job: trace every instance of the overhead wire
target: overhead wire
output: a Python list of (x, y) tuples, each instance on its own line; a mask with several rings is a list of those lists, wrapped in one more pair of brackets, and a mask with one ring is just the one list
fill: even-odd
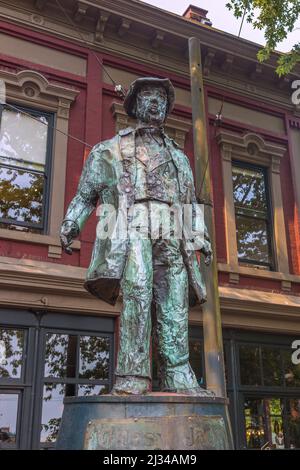
[[(32, 119), (65, 136), (82, 144), (91, 149), (93, 146), (89, 144), (85, 141), (68, 133), (63, 131), (52, 125), (47, 122), (42, 121), (40, 118), (36, 117), (22, 109), (7, 102), (1, 103), (2, 104), (11, 109), (29, 117)], [(95, 52), (91, 49), (90, 49), (92, 54), (95, 58), (98, 64), (107, 76), (114, 86), (115, 91), (119, 97), (124, 98), (125, 96), (125, 91), (122, 85), (116, 83)], [(89, 49), (90, 46), (80, 31), (79, 31), (77, 26), (60, 2), (59, 0), (55, 0), (57, 5), (79, 36), (84, 43)]]
[[(114, 86), (115, 91), (120, 97), (124, 99), (125, 95), (125, 90), (121, 84), (117, 84), (103, 64), (100, 60), (96, 53), (90, 48), (90, 45), (84, 37), (82, 33), (78, 29), (78, 27), (62, 5), (59, 0), (55, 0), (58, 7), (77, 33), (80, 38), (91, 51), (92, 54), (95, 58), (98, 64), (110, 80)], [(27, 116), (34, 120), (47, 126), (53, 130), (71, 139), (83, 144), (89, 148), (94, 147), (85, 141), (59, 129), (58, 128), (47, 123), (27, 112), (15, 106), (5, 102), (5, 106), (6, 106)], [(237, 37), (239, 38), (241, 34), (247, 10), (248, 2), (246, 1), (241, 23)], [(222, 120), (222, 112), (224, 104), (224, 96), (223, 94), (221, 106), (219, 111), (216, 115), (216, 122), (219, 121), (219, 124)], [(205, 178), (208, 167), (208, 160), (207, 160), (199, 192), (199, 196), (200, 200)]]
[[(115, 88), (115, 90), (119, 95), (119, 96), (124, 98), (125, 96), (125, 91), (122, 86), (122, 85), (116, 83), (116, 82), (109, 73), (95, 52), (91, 49), (91, 53), (95, 58), (100, 67), (105, 73), (113, 84)], [(78, 30), (78, 26), (73, 20), (62, 5), (60, 1), (59, 0), (55, 0), (57, 5), (64, 15), (65, 17), (73, 27), (76, 31), (81, 39), (86, 45), (86, 46), (90, 47), (90, 46), (84, 37), (82, 33)]]
[[(225, 98), (223, 93), (222, 98), (221, 105), (219, 110), (216, 114), (215, 122), (215, 126), (217, 126), (221, 124), (222, 120), (222, 115), (224, 104)], [(202, 191), (205, 180), (207, 170), (208, 168), (209, 160), (207, 157), (207, 160), (205, 164), (205, 167), (198, 195), (198, 199), (202, 202)], [(245, 5), (245, 6), (237, 38), (241, 38), (240, 37), (244, 23), (245, 18), (247, 13), (248, 1), (246, 0)], [(231, 75), (232, 71), (230, 71), (227, 80), (228, 81)], [(211, 205), (210, 201), (208, 204)]]
[(93, 146), (82, 140), (72, 135), (61, 130), (56, 127), (48, 123), (50, 122), (45, 122), (38, 117), (34, 116), (28, 112), (18, 107), (6, 102), (4, 106), (16, 111), (19, 113), (23, 114), (40, 123), (57, 132), (62, 134), (67, 137), (85, 145), (87, 147), (92, 148)]

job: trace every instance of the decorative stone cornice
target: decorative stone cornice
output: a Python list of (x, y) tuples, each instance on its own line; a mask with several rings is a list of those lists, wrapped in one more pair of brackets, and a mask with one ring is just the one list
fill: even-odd
[(163, 43), (165, 39), (165, 35), (163, 32), (156, 30), (154, 34), (153, 38), (151, 42), (151, 46), (156, 49), (160, 47)]
[(226, 53), (223, 58), (223, 60), (221, 64), (221, 70), (225, 72), (226, 73), (231, 73), (233, 66), (234, 62), (234, 58), (233, 54), (227, 53)]
[[(205, 82), (211, 85), (229, 89), (247, 97), (256, 98), (270, 104), (294, 110), (285, 84), (278, 94), (278, 82), (275, 71), (278, 54), (274, 53), (263, 66), (263, 79), (256, 80), (255, 89), (248, 89), (250, 79), (248, 70), (257, 64), (258, 45), (235, 36), (173, 14), (136, 0), (117, 0), (113, 3), (109, 0), (79, 0), (79, 5), (76, 10), (81, 18), (85, 11), (82, 33), (87, 45), (105, 52), (153, 66), (159, 64), (159, 68), (188, 78), (189, 74), (186, 52), (188, 38), (192, 36), (199, 38), (204, 56)], [(0, 16), (21, 25), (28, 23), (29, 27), (47, 32), (82, 45), (83, 39), (64, 17), (58, 18), (58, 10), (54, 1), (37, 0), (37, 5), (43, 5), (43, 17), (36, 15), (41, 12), (36, 7), (24, 8), (16, 3), (0, 6)], [(74, 2), (70, 12), (70, 1), (59, 0), (70, 15), (74, 14), (74, 7), (78, 2)], [(158, 54), (149, 53), (145, 46), (149, 42)], [(289, 77), (289, 81), (298, 76), (299, 66)], [(104, 41), (106, 26), (110, 35)], [(123, 38), (125, 32), (130, 38), (127, 43)], [(226, 75), (230, 70), (232, 80), (228, 81)], [(38, 21), (33, 21), (32, 14)], [(82, 28), (79, 22), (77, 28)], [(173, 54), (169, 53), (170, 47)]]
[[(0, 257), (0, 306), (12, 308), (33, 309), (70, 313), (119, 316), (122, 303), (118, 302), (114, 307), (97, 299), (84, 290), (83, 285), (87, 269), (27, 259), (19, 259), (4, 257)], [(266, 329), (270, 326), (274, 330), (299, 331), (299, 316), (300, 300), (299, 296), (230, 287), (219, 286), (220, 301), (221, 305), (223, 325), (239, 327), (248, 324), (257, 329)], [(198, 305), (195, 312), (191, 311), (190, 319), (198, 324), (201, 320), (201, 311)]]
[(119, 24), (118, 29), (118, 33), (119, 37), (123, 37), (130, 29), (131, 25), (131, 21), (126, 18), (122, 18)]
[(73, 15), (74, 21), (79, 22), (77, 23), (81, 22), (87, 13), (87, 9), (89, 8), (89, 5), (81, 1), (77, 1), (75, 4), (74, 11)]
[(51, 108), (59, 113), (61, 117), (68, 118), (70, 105), (76, 98), (79, 93), (79, 90), (52, 83), (47, 80), (42, 74), (32, 70), (24, 70), (17, 72), (12, 72), (0, 67), (0, 79), (4, 81), (7, 95), (10, 99), (15, 99), (18, 101), (25, 101), (32, 104), (37, 103), (41, 109), (41, 107)]
[[(166, 121), (165, 126), (165, 130), (169, 137), (174, 139), (180, 148), (183, 149), (185, 144), (186, 136), (190, 129), (192, 124), (191, 121), (184, 119), (179, 119), (173, 116), (174, 115), (169, 115)], [(124, 109), (122, 104), (114, 102), (111, 107), (112, 112), (115, 119), (116, 125), (116, 132), (129, 126), (135, 127), (136, 121), (128, 116)]]
[(261, 77), (262, 77), (263, 73), (263, 68), (261, 64), (257, 63), (255, 64), (251, 64), (249, 72), (249, 75), (252, 80), (256, 80)]
[(296, 129), (300, 130), (300, 119), (289, 119), (289, 124), (290, 128)]
[(272, 171), (279, 172), (280, 161), (287, 151), (286, 147), (281, 146), (265, 141), (260, 135), (253, 133), (247, 133), (243, 135), (223, 130), (218, 132), (217, 137), (217, 141), (221, 148), (223, 159), (228, 160), (237, 157), (242, 160), (271, 167)]
[(48, 0), (35, 0), (35, 6), (38, 10), (43, 11), (46, 5)]
[(206, 54), (205, 57), (203, 67), (203, 73), (205, 76), (209, 76), (213, 63), (215, 56), (215, 51), (211, 49), (209, 49)]
[(110, 16), (110, 13), (105, 11), (99, 11), (98, 19), (96, 25), (95, 30), (95, 34), (94, 36), (95, 42), (102, 42), (104, 38), (104, 34), (106, 26), (107, 23)]

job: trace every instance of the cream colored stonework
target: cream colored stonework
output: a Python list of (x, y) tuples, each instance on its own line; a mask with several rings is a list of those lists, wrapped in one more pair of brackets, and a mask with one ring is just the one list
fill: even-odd
[[(67, 153), (69, 118), (69, 110), (72, 103), (77, 97), (79, 90), (52, 83), (47, 80), (42, 74), (31, 70), (23, 70), (16, 73), (0, 68), (0, 80), (4, 81), (6, 89), (6, 97), (7, 101), (37, 109), (52, 112), (56, 114), (56, 118), (55, 122), (56, 128), (53, 137), (52, 166), (52, 183), (50, 193), (50, 199), (49, 208), (50, 208), (48, 233), (44, 235), (34, 233), (16, 232), (6, 229), (0, 229), (0, 237), (2, 238), (23, 241), (29, 241), (32, 243), (44, 244), (52, 247), (48, 252), (48, 256), (57, 258), (61, 256), (59, 236), (59, 228), (64, 215), (64, 205)], [(74, 246), (77, 250), (80, 246), (78, 240)]]
[(86, 59), (54, 49), (37, 44), (21, 39), (6, 35), (7, 34), (0, 33), (0, 53), (20, 59), (29, 61), (38, 64), (50, 67), (61, 71), (75, 74), (84, 77), (86, 74)]
[(222, 159), (225, 206), (226, 243), (227, 251), (227, 262), (238, 272), (238, 260), (236, 234), (235, 211), (233, 197), (232, 170), (232, 160), (242, 161), (256, 164), (268, 168), (272, 199), (271, 206), (273, 214), (273, 230), (275, 253), (276, 270), (283, 273), (289, 273), (288, 253), (284, 215), (283, 211), (282, 192), (280, 177), (280, 161), (286, 152), (287, 148), (266, 142), (259, 134), (247, 133), (244, 136), (231, 132), (223, 130), (217, 134), (217, 141), (220, 146)]
[[(230, 119), (243, 124), (263, 129), (270, 131), (274, 133), (278, 133), (285, 134), (285, 123), (283, 118), (274, 116), (260, 111), (254, 110), (245, 106), (234, 104), (226, 101), (223, 105), (222, 113), (224, 118)], [(222, 102), (221, 100), (214, 98), (210, 97), (208, 100), (208, 112), (214, 115), (219, 112)]]

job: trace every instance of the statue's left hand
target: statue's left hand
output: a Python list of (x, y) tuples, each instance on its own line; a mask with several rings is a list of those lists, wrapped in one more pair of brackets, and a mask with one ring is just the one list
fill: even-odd
[(78, 236), (79, 232), (79, 230), (78, 226), (75, 222), (68, 220), (64, 220), (61, 227), (60, 235), (60, 239), (62, 247), (66, 253), (70, 255), (72, 254), (72, 250), (71, 245), (74, 239)]
[(213, 255), (210, 242), (206, 241), (201, 251), (204, 255), (205, 256), (204, 261), (205, 265), (207, 266), (211, 264), (213, 257)]

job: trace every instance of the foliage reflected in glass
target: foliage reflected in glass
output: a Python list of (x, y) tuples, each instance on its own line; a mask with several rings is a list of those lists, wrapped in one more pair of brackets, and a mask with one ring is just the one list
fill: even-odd
[(238, 248), (238, 256), (240, 261), (253, 261), (254, 263), (258, 262), (266, 264), (270, 264), (267, 227), (266, 222), (260, 220), (248, 218), (238, 215), (236, 215), (237, 244)]
[(62, 334), (50, 333), (46, 335), (45, 364), (44, 373), (45, 377), (54, 377), (58, 378), (69, 377), (75, 377), (76, 373), (77, 344), (77, 336)]
[(246, 165), (234, 164), (232, 169), (233, 187), (233, 195), (235, 207), (238, 253), (238, 257), (240, 261), (268, 266), (272, 265), (272, 260), (270, 246), (270, 228), (268, 212), (269, 212), (266, 182), (266, 175), (265, 170)]
[(285, 447), (284, 425), (283, 412), (283, 400), (279, 398), (267, 398), (263, 399), (251, 398), (246, 398), (244, 405), (244, 411), (246, 427), (246, 436), (247, 448), (259, 449), (266, 445), (271, 449), (281, 449)]
[(297, 365), (292, 363), (292, 352), (294, 352), (290, 349), (284, 349), (282, 350), (284, 369), (284, 373), (285, 385), (288, 387), (300, 387), (300, 364)]
[(288, 447), (291, 448), (300, 449), (300, 399), (298, 398), (287, 399), (287, 431), (289, 443)]
[(247, 448), (258, 449), (265, 443), (264, 418), (263, 413), (262, 400), (254, 399), (246, 399), (244, 405), (244, 409), (246, 429), (246, 436)]
[(79, 376), (81, 378), (104, 380), (107, 380), (109, 377), (109, 353), (110, 345), (109, 338), (93, 336), (80, 336), (80, 353)]
[(0, 393), (0, 448), (16, 448), (17, 432), (17, 420), (18, 410), (19, 394)]
[(109, 390), (108, 389), (108, 385), (99, 385), (86, 384), (82, 385), (78, 385), (78, 396), (84, 396), (99, 395), (108, 394)]
[(34, 173), (27, 170), (22, 170), (9, 167), (0, 166), (0, 198), (1, 202), (0, 209), (0, 218), (13, 221), (26, 222), (39, 225), (42, 223), (43, 208), (44, 174)]
[(55, 442), (59, 431), (63, 409), (63, 401), (65, 393), (65, 386), (61, 384), (55, 384), (45, 384), (43, 392), (42, 422), (41, 427), (41, 442)]
[(0, 132), (0, 219), (4, 222), (12, 222), (41, 227), (43, 222), (43, 202), (45, 190), (45, 170), (47, 149), (48, 131), (48, 116), (34, 114), (34, 119), (19, 112), (4, 108), (1, 113)]
[(281, 358), (280, 349), (278, 348), (262, 347), (262, 357), (263, 375), (264, 385), (269, 386), (278, 386), (283, 385), (282, 369), (281, 362)]
[(262, 385), (261, 380), (261, 375), (260, 352), (258, 346), (246, 345), (240, 345), (239, 348), (240, 374), (241, 385)]
[(8, 329), (0, 329), (0, 377), (5, 378), (20, 378), (21, 376), (23, 359), (24, 339), (24, 331), (20, 330)]
[(189, 343), (190, 363), (192, 368), (195, 373), (197, 379), (200, 386), (204, 386), (204, 380), (203, 359), (203, 344), (201, 341), (194, 339), (190, 339)]

